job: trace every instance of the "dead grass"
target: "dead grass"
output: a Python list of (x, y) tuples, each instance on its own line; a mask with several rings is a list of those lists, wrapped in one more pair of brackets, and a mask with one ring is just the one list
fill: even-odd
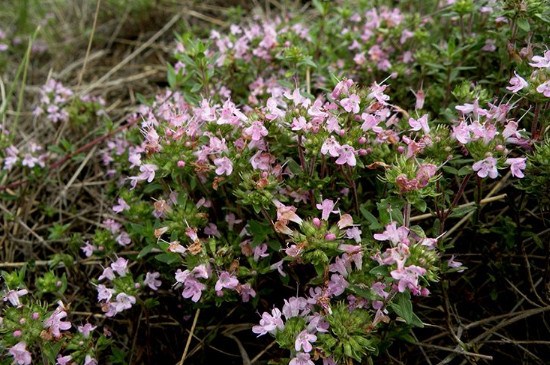
[[(35, 276), (46, 267), (50, 256), (67, 250), (72, 240), (91, 236), (107, 213), (112, 202), (106, 200), (106, 190), (110, 182), (101, 165), (98, 150), (105, 138), (126, 128), (128, 117), (136, 110), (138, 93), (152, 98), (165, 84), (167, 63), (172, 52), (174, 32), (197, 27), (227, 27), (226, 10), (231, 5), (283, 8), (281, 2), (202, 0), (180, 1), (156, 0), (153, 8), (142, 12), (128, 7), (122, 11), (112, 5), (113, 1), (101, 0), (98, 13), (95, 1), (41, 1), (41, 11), (54, 13), (55, 25), (52, 29), (46, 27), (39, 35), (49, 43), (46, 54), (33, 54), (29, 63), (18, 126), (14, 139), (20, 146), (33, 138), (45, 145), (57, 144), (61, 139), (69, 139), (84, 158), (79, 160), (58, 156), (48, 174), (33, 181), (13, 173), (0, 181), (0, 192), (14, 196), (13, 200), (0, 200), (0, 269), (19, 268), (25, 263), (30, 263), (29, 275)], [(548, 333), (547, 313), (550, 308), (548, 281), (548, 249), (542, 250), (529, 239), (522, 240), (512, 256), (500, 256), (501, 244), (468, 229), (470, 215), (449, 228), (448, 233), (457, 233), (454, 243), (458, 251), (467, 254), (469, 269), (462, 279), (450, 277), (434, 288), (433, 299), (426, 304), (418, 303), (419, 313), (427, 325), (425, 329), (411, 331), (416, 344), (409, 347), (403, 344), (392, 348), (393, 356), (385, 355), (386, 363), (443, 364), (503, 363), (547, 364), (550, 355), (544, 333)], [(259, 344), (253, 336), (240, 335), (252, 325), (243, 321), (255, 317), (234, 317), (230, 312), (223, 322), (207, 326), (197, 325), (198, 310), (191, 324), (169, 314), (148, 318), (141, 313), (133, 325), (127, 320), (129, 341), (126, 351), (134, 350), (132, 363), (144, 363), (155, 353), (172, 354), (181, 363), (195, 361), (201, 353), (207, 359), (222, 358), (229, 363), (261, 363), (273, 349), (274, 342), (266, 338)], [(33, 118), (31, 112), (37, 101), (38, 90), (50, 76), (83, 94), (91, 93), (107, 100), (107, 110), (116, 127), (109, 136), (102, 125), (91, 125), (80, 135), (68, 126), (51, 126)], [(496, 219), (507, 207), (497, 202), (504, 198), (504, 186), (499, 186), (481, 200), (487, 204), (485, 220)], [(79, 258), (69, 272), (75, 282), (90, 279), (95, 261)], [(10, 58), (1, 80), (7, 91), (21, 63), (21, 53)], [(141, 337), (147, 327), (147, 342), (151, 331), (168, 331), (170, 338), (159, 336), (156, 340), (167, 342), (153, 350)], [(5, 121), (8, 126), (18, 113), (17, 97), (8, 102)], [(74, 286), (68, 301), (79, 307), (79, 297), (94, 296), (93, 292), (84, 293)], [(18, 15), (5, 9), (0, 12), (0, 20), (15, 27)], [(69, 226), (67, 234), (57, 238), (49, 238), (55, 224)], [(226, 341), (213, 342), (207, 337), (213, 329), (221, 329)], [(548, 246), (549, 230), (537, 227), (539, 238)], [(72, 314), (104, 320), (103, 316), (76, 310)], [(26, 27), (44, 15), (29, 12)], [(23, 89), (20, 82), (15, 89), (15, 96)], [(493, 291), (503, 302), (492, 299)], [(429, 217), (421, 216), (410, 220), (421, 220)], [(146, 349), (137, 351), (138, 344)]]

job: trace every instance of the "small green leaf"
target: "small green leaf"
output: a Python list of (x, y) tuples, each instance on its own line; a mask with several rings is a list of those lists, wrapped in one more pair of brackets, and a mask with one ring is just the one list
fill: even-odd
[(528, 19), (524, 18), (517, 20), (517, 24), (519, 28), (526, 32), (529, 32), (530, 30), (530, 25)]
[(478, 208), (474, 205), (469, 206), (459, 207), (458, 207), (453, 210), (449, 217), (456, 218), (460, 218), (471, 212), (476, 210)]
[(396, 295), (390, 305), (390, 306), (394, 311), (397, 315), (404, 319), (407, 324), (418, 327), (424, 327), (424, 325), (420, 319), (415, 315), (412, 308), (412, 304), (409, 292), (405, 291)]
[(151, 250), (155, 247), (152, 245), (148, 245), (142, 249), (138, 255), (137, 258), (140, 259), (145, 256), (149, 253), (151, 252)]

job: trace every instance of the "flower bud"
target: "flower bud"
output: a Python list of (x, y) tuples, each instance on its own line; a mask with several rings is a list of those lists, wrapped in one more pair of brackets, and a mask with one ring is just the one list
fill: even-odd
[(315, 227), (320, 228), (322, 223), (321, 224), (321, 220), (318, 218), (313, 218), (313, 220), (312, 221), (315, 226)]

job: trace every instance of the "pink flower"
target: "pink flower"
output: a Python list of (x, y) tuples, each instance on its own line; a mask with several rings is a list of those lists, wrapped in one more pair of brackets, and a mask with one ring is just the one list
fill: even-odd
[(253, 141), (258, 141), (260, 140), (268, 134), (268, 131), (261, 122), (257, 121), (253, 121), (251, 126), (244, 129), (243, 131), (246, 135), (250, 136)]
[(328, 284), (328, 292), (333, 295), (337, 296), (343, 293), (348, 286), (349, 284), (342, 275), (336, 274), (332, 274), (330, 281)]
[(129, 261), (123, 258), (118, 258), (115, 262), (111, 264), (111, 268), (120, 276), (122, 277), (126, 275), (128, 271), (127, 266)]
[(528, 64), (533, 67), (542, 68), (550, 68), (550, 50), (549, 50), (544, 53), (544, 56), (534, 56), (532, 59), (533, 63)]
[(115, 279), (115, 275), (113, 269), (110, 267), (108, 267), (103, 270), (102, 274), (98, 277), (98, 281), (105, 279), (112, 281), (111, 280)]
[(140, 166), (140, 171), (142, 172), (139, 176), (140, 181), (141, 180), (147, 180), (147, 182), (151, 183), (155, 177), (155, 172), (158, 168), (156, 165), (152, 164), (145, 164)]
[(426, 274), (426, 269), (415, 265), (411, 265), (402, 269), (392, 270), (391, 275), (395, 280), (399, 280), (398, 287), (398, 292), (403, 292), (407, 289), (411, 290), (412, 294), (416, 295), (421, 291), (421, 287), (419, 286), (418, 281), (419, 276)]
[(19, 365), (27, 365), (31, 364), (32, 360), (31, 354), (30, 352), (26, 350), (26, 343), (24, 342), (20, 342), (13, 346), (14, 347), (9, 348), (9, 352), (11, 356), (13, 356), (15, 362)]
[(307, 130), (308, 128), (307, 122), (305, 118), (302, 116), (298, 117), (300, 118), (293, 118), (292, 124), (291, 125), (291, 129), (294, 131)]
[(58, 354), (56, 361), (56, 365), (68, 365), (71, 360), (72, 360), (72, 356), (70, 355), (65, 356), (59, 355)]
[(352, 112), (355, 114), (359, 113), (360, 108), (359, 106), (360, 100), (359, 96), (357, 94), (353, 94), (346, 98), (342, 99), (340, 103), (346, 112)]
[(115, 312), (118, 313), (131, 308), (134, 303), (135, 305), (136, 299), (134, 296), (129, 295), (125, 293), (119, 293), (116, 297), (116, 301), (114, 304), (115, 308)]
[(218, 167), (215, 171), (217, 175), (222, 175), (224, 174), (228, 176), (232, 173), (233, 169), (233, 165), (230, 159), (226, 157), (220, 157), (222, 158), (218, 158), (214, 159), (214, 164)]
[(256, 246), (253, 251), (253, 257), (256, 262), (261, 258), (264, 258), (270, 256), (266, 252), (268, 248), (267, 244), (265, 243), (262, 244), (257, 246)]
[(527, 81), (520, 76), (518, 75), (516, 71), (514, 71), (515, 76), (510, 79), (510, 82), (511, 86), (506, 87), (506, 89), (514, 93), (516, 93), (522, 89), (528, 86), (528, 85)]
[(353, 224), (353, 219), (351, 215), (349, 214), (345, 214), (341, 216), (339, 221), (337, 224), (339, 229), (341, 229), (352, 226)]
[(8, 301), (14, 306), (19, 307), (21, 304), (19, 298), (24, 295), (28, 294), (28, 292), (26, 289), (22, 289), (17, 291), (13, 290), (9, 290), (5, 295), (3, 299), (3, 301)]
[[(464, 265), (460, 262), (454, 260), (455, 256), (456, 255), (452, 255), (451, 259), (448, 260), (447, 264), (449, 268), (458, 268)], [(462, 272), (465, 270), (460, 270), (457, 272)]]
[(277, 221), (282, 221), (280, 222), (287, 223), (288, 221), (292, 221), (300, 225), (302, 224), (303, 220), (295, 213), (297, 209), (296, 207), (292, 206), (286, 206), (282, 203), (276, 200), (274, 202), (277, 208)]
[(52, 314), (49, 318), (44, 321), (44, 327), (49, 329), (52, 335), (56, 338), (60, 338), (61, 336), (60, 330), (67, 330), (71, 327), (71, 323), (62, 321), (63, 318), (67, 317), (67, 313), (59, 306)]
[(260, 324), (253, 327), (252, 330), (254, 333), (258, 334), (258, 337), (266, 334), (267, 333), (275, 334), (278, 329), (280, 330), (284, 329), (284, 324), (280, 314), (282, 314), (280, 310), (274, 307), (270, 315), (268, 312), (264, 312), (260, 321)]
[(383, 129), (377, 125), (380, 123), (380, 119), (375, 116), (371, 114), (365, 113), (361, 114), (361, 118), (364, 122), (361, 127), (361, 129), (365, 132), (371, 130), (376, 133), (379, 133), (383, 131)]
[(426, 114), (417, 120), (413, 119), (414, 118), (409, 118), (409, 125), (411, 126), (411, 130), (414, 131), (418, 131), (422, 129), (426, 135), (427, 134), (431, 131), (428, 125), (428, 114)]
[(194, 302), (198, 302), (200, 300), (202, 293), (203, 290), (206, 289), (206, 286), (198, 281), (193, 277), (189, 276), (185, 282), (185, 287), (183, 291), (182, 296), (185, 298), (192, 298), (190, 299)]
[(303, 97), (300, 93), (299, 89), (295, 89), (291, 95), (288, 91), (284, 93), (284, 97), (293, 101), (294, 105), (299, 106), (297, 105), (301, 105), (305, 107), (308, 107), (311, 103), (310, 99)]
[(239, 282), (235, 275), (230, 275), (227, 271), (223, 271), (219, 276), (218, 280), (215, 285), (215, 289), (216, 291), (220, 291), (224, 288), (231, 289), (235, 289), (239, 283)]
[(474, 171), (477, 171), (477, 175), (482, 178), (484, 178), (488, 176), (492, 178), (497, 178), (498, 174), (498, 170), (496, 165), (497, 161), (494, 157), (489, 157), (485, 159), (474, 163), (472, 167)]
[(348, 91), (351, 86), (353, 86), (353, 80), (347, 79), (346, 79), (339, 82), (338, 83), (335, 87), (330, 96), (333, 99), (337, 99), (342, 93), (344, 94), (348, 94)]
[(391, 241), (394, 245), (398, 245), (396, 244), (401, 243), (408, 245), (410, 243), (408, 239), (409, 229), (403, 226), (398, 228), (397, 229), (396, 222), (393, 222), (386, 226), (386, 230), (381, 234), (374, 234), (373, 236), (376, 240), (383, 241), (387, 240)]
[(328, 153), (333, 157), (338, 157), (340, 153), (339, 150), (341, 146), (340, 145), (333, 136), (331, 136), (325, 140), (321, 148), (321, 152), (324, 156)]
[(86, 355), (84, 363), (84, 365), (96, 365), (98, 364), (96, 360), (89, 355)]
[(550, 97), (550, 81), (546, 81), (546, 82), (538, 86), (536, 90), (538, 91), (536, 92), (542, 93), (544, 96), (549, 97)]
[(120, 198), (118, 198), (118, 205), (113, 206), (112, 209), (115, 213), (119, 213), (123, 211), (131, 209), (130, 208), (130, 206), (126, 203), (124, 199)]
[(97, 247), (93, 245), (90, 244), (89, 241), (85, 241), (87, 242), (84, 242), (84, 245), (81, 249), (86, 257), (89, 257), (93, 255), (93, 251), (97, 250)]
[(487, 39), (483, 48), (482, 49), (483, 51), (494, 52), (496, 49), (495, 41), (491, 39)]
[(118, 243), (122, 246), (130, 245), (131, 241), (129, 234), (127, 232), (123, 232), (117, 236), (116, 239), (117, 243)]
[(321, 204), (316, 204), (317, 209), (323, 210), (322, 211), (322, 219), (327, 221), (331, 213), (336, 213), (339, 211), (334, 209), (336, 203), (332, 200), (326, 199), (324, 199)]
[(346, 144), (341, 146), (338, 150), (339, 156), (337, 160), (335, 162), (336, 164), (341, 165), (347, 164), (350, 166), (356, 166), (355, 148)]
[(160, 273), (158, 272), (152, 272), (154, 273), (147, 272), (145, 277), (144, 284), (148, 285), (151, 289), (156, 291), (158, 288), (162, 283), (161, 281), (157, 279), (160, 275)]
[(470, 129), (467, 123), (463, 121), (457, 126), (453, 126), (453, 135), (456, 140), (463, 144), (466, 144), (471, 141), (471, 134)]
[(84, 338), (88, 338), (90, 335), (91, 331), (95, 330), (97, 327), (98, 326), (93, 326), (89, 323), (87, 323), (83, 326), (78, 326), (78, 331), (83, 334)]
[(301, 349), (305, 352), (309, 352), (313, 349), (311, 343), (315, 342), (317, 340), (317, 336), (313, 334), (308, 333), (307, 330), (303, 330), (297, 337), (295, 341), (295, 347), (296, 351), (300, 351)]
[(284, 305), (282, 309), (282, 312), (287, 321), (291, 318), (299, 316), (301, 311), (306, 310), (308, 304), (306, 299), (301, 297), (292, 297), (287, 300), (284, 300)]
[(290, 360), (289, 365), (315, 365), (313, 361), (312, 362), (309, 353), (301, 353), (301, 352), (296, 354), (296, 355), (297, 356)]
[(528, 158), (508, 158), (505, 162), (505, 164), (510, 165), (510, 168), (512, 176), (520, 178), (523, 178), (524, 176), (523, 170), (526, 168), (526, 159)]
[(251, 297), (255, 297), (256, 293), (254, 289), (252, 289), (249, 283), (248, 283), (241, 285), (238, 290), (241, 296), (243, 303), (245, 303), (249, 302), (250, 298)]

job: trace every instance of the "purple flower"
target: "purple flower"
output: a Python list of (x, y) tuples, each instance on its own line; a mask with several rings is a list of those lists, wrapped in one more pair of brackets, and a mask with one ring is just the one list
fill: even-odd
[(109, 301), (116, 290), (108, 288), (104, 285), (101, 285), (101, 284), (97, 286), (98, 296), (98, 301), (103, 301), (101, 300)]
[(233, 165), (230, 159), (226, 157), (220, 157), (222, 158), (218, 158), (214, 159), (214, 163), (217, 167), (215, 171), (217, 175), (222, 175), (224, 174), (228, 176), (232, 173), (233, 169)]
[(120, 276), (122, 277), (126, 275), (128, 271), (127, 266), (129, 261), (123, 258), (118, 258), (115, 262), (111, 264), (111, 268)]
[(474, 171), (477, 171), (477, 175), (482, 178), (484, 178), (488, 176), (492, 178), (497, 178), (498, 174), (497, 165), (496, 167), (497, 160), (492, 157), (488, 157), (485, 159), (474, 163), (472, 167)]
[(160, 276), (160, 273), (156, 272), (151, 273), (147, 272), (145, 277), (144, 284), (148, 285), (152, 290), (158, 290), (158, 288), (162, 283), (161, 281), (156, 279)]
[(126, 232), (121, 232), (116, 238), (117, 243), (118, 243), (122, 246), (126, 246), (130, 244), (131, 242), (131, 240), (129, 234)]
[[(458, 268), (462, 266), (463, 264), (460, 262), (454, 260), (455, 256), (456, 255), (452, 255), (452, 257), (448, 260), (447, 264), (449, 268)], [(458, 272), (462, 272), (465, 270), (458, 270)]]
[(96, 360), (89, 355), (86, 355), (84, 363), (84, 365), (96, 365), (98, 364)]
[(115, 307), (116, 313), (121, 312), (124, 310), (130, 309), (135, 302), (136, 302), (136, 298), (133, 296), (129, 295), (125, 293), (119, 293), (116, 297)]
[(510, 79), (510, 84), (511, 86), (506, 87), (506, 89), (514, 93), (516, 93), (522, 89), (528, 86), (528, 85), (527, 81), (520, 76), (518, 75), (516, 71), (514, 71), (515, 76)]
[(505, 162), (505, 164), (510, 165), (511, 174), (515, 177), (521, 178), (525, 177), (522, 170), (526, 168), (526, 159), (528, 158), (508, 158)]
[(253, 327), (252, 330), (254, 333), (258, 334), (258, 337), (266, 334), (267, 333), (275, 334), (278, 328), (280, 330), (284, 329), (284, 325), (283, 321), (281, 317), (281, 312), (278, 308), (274, 308), (271, 313), (265, 312), (262, 315), (262, 319), (260, 320), (260, 324)]
[(317, 209), (320, 209), (322, 212), (322, 219), (327, 221), (331, 213), (336, 213), (339, 211), (334, 209), (336, 203), (332, 200), (326, 199), (324, 199), (321, 204), (316, 204)]
[(270, 266), (270, 269), (273, 270), (277, 269), (279, 273), (282, 277), (286, 277), (286, 273), (283, 270), (283, 266), (284, 260), (281, 260), (275, 263)]
[(266, 252), (268, 248), (267, 244), (265, 243), (262, 244), (257, 246), (256, 246), (253, 251), (253, 257), (256, 262), (261, 258), (264, 258), (270, 256)]
[(87, 323), (83, 326), (78, 326), (78, 331), (83, 334), (84, 338), (88, 338), (91, 332), (97, 328), (97, 326), (93, 326), (89, 323)]
[(343, 293), (348, 286), (349, 284), (342, 275), (337, 274), (333, 274), (330, 279), (330, 281), (328, 284), (328, 290), (332, 295), (337, 296)]
[(71, 355), (61, 356), (63, 355), (59, 355), (57, 356), (56, 365), (68, 365), (71, 360), (72, 360), (72, 356)]
[(309, 353), (301, 353), (301, 352), (296, 354), (296, 355), (297, 356), (290, 360), (289, 365), (314, 365), (314, 361), (311, 361)]
[(201, 299), (202, 291), (207, 287), (201, 283), (192, 276), (188, 276), (184, 284), (185, 286), (182, 295), (185, 298), (191, 298), (192, 302), (197, 302)]
[(249, 283), (247, 283), (242, 285), (241, 285), (238, 290), (239, 290), (243, 303), (245, 303), (249, 301), (250, 299), (250, 297), (255, 297), (256, 295), (256, 293), (254, 289), (252, 289)]
[(120, 198), (118, 198), (118, 205), (113, 206), (112, 209), (115, 213), (119, 213), (123, 211), (131, 209), (130, 208), (130, 206), (126, 203), (124, 199)]
[(70, 322), (63, 322), (62, 319), (66, 317), (67, 313), (59, 306), (52, 314), (49, 318), (45, 320), (44, 324), (44, 328), (49, 328), (52, 335), (56, 338), (60, 338), (61, 336), (60, 330), (67, 330), (72, 327)]
[(17, 291), (13, 290), (9, 290), (5, 295), (3, 299), (3, 301), (8, 301), (14, 306), (19, 307), (21, 304), (19, 298), (24, 295), (28, 294), (28, 292), (26, 289), (22, 289)]
[(549, 50), (544, 53), (544, 56), (534, 56), (532, 59), (533, 63), (528, 64), (533, 67), (542, 68), (550, 68), (550, 50)]
[(140, 166), (140, 171), (142, 172), (139, 176), (140, 181), (141, 180), (147, 180), (147, 182), (151, 183), (155, 177), (155, 172), (158, 168), (156, 165), (152, 164), (145, 164)]
[(536, 92), (542, 93), (544, 96), (549, 97), (550, 97), (550, 81), (546, 81), (546, 82), (538, 86), (536, 90), (538, 91)]
[(300, 312), (306, 309), (308, 303), (306, 299), (301, 297), (292, 297), (287, 300), (285, 298), (284, 303), (285, 303), (282, 309), (282, 312), (286, 319), (287, 320), (293, 317), (299, 316)]
[(97, 250), (97, 247), (96, 247), (88, 242), (90, 241), (86, 241), (85, 243), (84, 241), (84, 245), (81, 249), (86, 257), (89, 257), (93, 255), (93, 251)]
[(24, 342), (20, 342), (13, 346), (14, 347), (9, 348), (9, 352), (11, 356), (13, 356), (15, 362), (19, 365), (27, 365), (31, 364), (32, 360), (31, 354), (30, 352), (26, 350), (26, 343)]
[(295, 347), (296, 351), (300, 351), (300, 349), (307, 353), (311, 351), (312, 347), (311, 343), (315, 342), (317, 340), (317, 336), (313, 334), (308, 333), (307, 330), (303, 330), (297, 337), (295, 341)]
[(114, 279), (115, 277), (114, 271), (109, 267), (106, 267), (103, 272), (98, 278), (99, 282), (100, 281), (104, 279), (110, 280), (110, 281)]
[(215, 285), (215, 290), (218, 291), (222, 290), (224, 288), (231, 289), (235, 289), (239, 283), (239, 282), (235, 275), (230, 275), (227, 271), (223, 271), (219, 276), (218, 280)]

